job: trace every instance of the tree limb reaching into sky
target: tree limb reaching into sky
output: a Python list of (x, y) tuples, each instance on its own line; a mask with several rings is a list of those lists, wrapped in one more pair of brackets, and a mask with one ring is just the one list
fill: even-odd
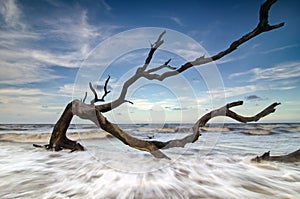
[[(141, 78), (145, 78), (149, 80), (157, 80), (162, 81), (168, 78), (179, 74), (192, 67), (209, 63), (220, 59), (236, 50), (242, 44), (262, 33), (270, 31), (284, 26), (284, 23), (270, 25), (268, 20), (270, 8), (277, 0), (267, 0), (260, 6), (258, 25), (250, 32), (245, 34), (235, 41), (230, 44), (228, 48), (210, 57), (202, 56), (191, 61), (189, 61), (178, 67), (170, 66), (171, 58), (160, 66), (149, 69), (148, 67), (152, 60), (153, 56), (156, 51), (164, 42), (163, 37), (166, 33), (166, 30), (160, 34), (155, 42), (151, 44), (149, 52), (143, 65), (137, 69), (135, 73), (123, 84), (122, 89), (118, 98), (111, 102), (98, 105), (94, 105), (98, 101), (104, 102), (106, 96), (110, 91), (106, 90), (109, 82), (110, 76), (107, 79), (104, 86), (104, 95), (100, 100), (91, 82), (89, 86), (95, 97), (89, 104), (85, 103), (86, 95), (83, 101), (75, 100), (69, 103), (54, 127), (50, 139), (49, 144), (42, 146), (48, 149), (58, 151), (64, 149), (70, 149), (72, 152), (77, 150), (81, 151), (86, 149), (79, 143), (69, 139), (66, 135), (67, 130), (74, 115), (86, 120), (90, 120), (100, 128), (111, 134), (125, 144), (133, 148), (151, 153), (155, 158), (163, 158), (170, 159), (160, 150), (175, 147), (183, 147), (188, 143), (192, 143), (198, 140), (201, 135), (199, 128), (204, 126), (211, 119), (215, 117), (222, 116), (229, 117), (240, 122), (246, 123), (248, 122), (257, 121), (275, 111), (275, 107), (281, 103), (275, 102), (257, 114), (251, 117), (242, 116), (229, 109), (233, 107), (243, 105), (242, 101), (233, 102), (212, 111), (204, 115), (196, 122), (192, 128), (192, 134), (180, 139), (171, 140), (166, 142), (141, 140), (128, 134), (117, 125), (109, 121), (103, 114), (112, 110), (118, 107), (124, 103), (129, 103), (134, 104), (130, 100), (126, 99), (127, 92), (131, 85)], [(167, 72), (159, 73), (162, 69), (167, 69)], [(34, 144), (34, 146), (40, 146)]]

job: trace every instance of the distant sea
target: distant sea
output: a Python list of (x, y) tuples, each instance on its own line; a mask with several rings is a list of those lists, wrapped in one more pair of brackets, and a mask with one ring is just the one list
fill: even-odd
[[(185, 148), (176, 148), (161, 150), (172, 160), (157, 160), (148, 153), (130, 148), (92, 124), (71, 125), (67, 135), (71, 138), (77, 140), (86, 147), (87, 151), (70, 153), (66, 151), (55, 152), (33, 147), (32, 143), (47, 144), (49, 140), (53, 126), (49, 124), (0, 124), (0, 199), (27, 198), (57, 199), (64, 198), (87, 198), (91, 199), (108, 198), (135, 198), (139, 199), (170, 198), (174, 199), (181, 198), (238, 198), (265, 198), (300, 198), (300, 163), (291, 163), (269, 162), (256, 163), (249, 161), (254, 157), (270, 150), (272, 155), (287, 154), (300, 148), (300, 123), (262, 123), (240, 124), (233, 123), (231, 124), (211, 124), (201, 130), (202, 135), (196, 143), (187, 144)], [(162, 140), (177, 139), (185, 136), (191, 132), (189, 128), (193, 124), (176, 124), (124, 124), (120, 125), (125, 131), (141, 139), (150, 140)]]

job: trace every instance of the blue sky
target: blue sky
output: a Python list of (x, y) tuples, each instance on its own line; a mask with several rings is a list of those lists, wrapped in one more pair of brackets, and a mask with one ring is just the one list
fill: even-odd
[[(136, 68), (144, 62), (150, 42), (154, 42), (162, 30), (167, 30), (164, 44), (156, 54), (150, 67), (154, 67), (172, 58), (171, 65), (177, 67), (189, 60), (193, 60), (202, 55), (212, 55), (228, 47), (231, 42), (253, 29), (257, 25), (259, 5), (264, 2), (259, 0), (243, 1), (234, 0), (224, 1), (217, 0), (203, 1), (115, 1), (103, 0), (95, 1), (21, 0), (2, 0), (0, 4), (0, 65), (1, 69), (0, 86), (0, 123), (55, 123), (67, 103), (76, 98), (83, 98), (84, 92), (88, 90), (88, 82), (92, 81), (94, 85), (103, 85), (108, 74), (112, 77), (109, 86), (113, 92), (107, 97), (107, 101), (116, 98), (123, 82), (134, 73)], [(107, 115), (113, 122), (193, 122), (208, 111), (227, 102), (238, 100), (245, 100), (244, 106), (235, 108), (237, 112), (247, 115), (251, 115), (276, 101), (282, 103), (276, 112), (263, 120), (265, 122), (300, 122), (300, 116), (300, 78), (300, 2), (295, 0), (280, 0), (271, 8), (270, 23), (286, 22), (284, 27), (261, 35), (241, 46), (233, 53), (214, 63), (192, 69), (163, 82), (140, 80), (133, 85), (128, 93), (128, 100), (134, 101), (134, 105), (125, 104)], [(89, 90), (89, 102), (92, 96)], [(113, 42), (118, 42), (114, 47)]]

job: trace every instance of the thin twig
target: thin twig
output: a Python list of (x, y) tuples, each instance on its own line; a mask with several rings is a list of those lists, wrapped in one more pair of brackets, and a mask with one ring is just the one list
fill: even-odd
[(104, 103), (104, 98), (107, 97), (105, 96), (111, 92), (112, 91), (108, 91), (107, 88), (108, 83), (110, 79), (110, 78), (109, 74), (108, 77), (106, 81), (105, 82), (104, 89), (104, 93), (101, 99), (101, 101), (103, 101)]
[(112, 91), (108, 91), (107, 88), (108, 83), (110, 78), (109, 74), (108, 77), (105, 82), (104, 88), (102, 89), (104, 89), (104, 93), (101, 99), (99, 99), (95, 89), (93, 87), (91, 82), (90, 81), (89, 86), (94, 95), (94, 99), (90, 102), (92, 105), (96, 103), (97, 102), (102, 102), (106, 101), (103, 99)]

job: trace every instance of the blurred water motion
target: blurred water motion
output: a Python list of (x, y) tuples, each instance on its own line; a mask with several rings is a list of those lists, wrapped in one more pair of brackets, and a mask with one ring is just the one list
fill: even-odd
[[(0, 177), (0, 198), (41, 198), (45, 199), (60, 198), (127, 198), (234, 198), (300, 198), (300, 170), (299, 163), (290, 164), (273, 162), (251, 163), (250, 158), (269, 149), (272, 154), (280, 154), (290, 152), (299, 148), (300, 132), (280, 132), (280, 128), (276, 126), (270, 130), (278, 132), (268, 135), (246, 135), (237, 131), (246, 131), (247, 129), (238, 130), (220, 133), (214, 147), (203, 153), (206, 145), (201, 140), (186, 147), (188, 148), (170, 149), (163, 151), (173, 160), (157, 160), (147, 153), (132, 149), (113, 138), (105, 139), (91, 139), (83, 140), (83, 144), (87, 147), (89, 151), (70, 153), (64, 151), (56, 153), (32, 148), (31, 143), (9, 142), (0, 141), (0, 166), (1, 170)], [(168, 134), (154, 134), (162, 139), (168, 139)], [(208, 140), (213, 133), (205, 132)]]

